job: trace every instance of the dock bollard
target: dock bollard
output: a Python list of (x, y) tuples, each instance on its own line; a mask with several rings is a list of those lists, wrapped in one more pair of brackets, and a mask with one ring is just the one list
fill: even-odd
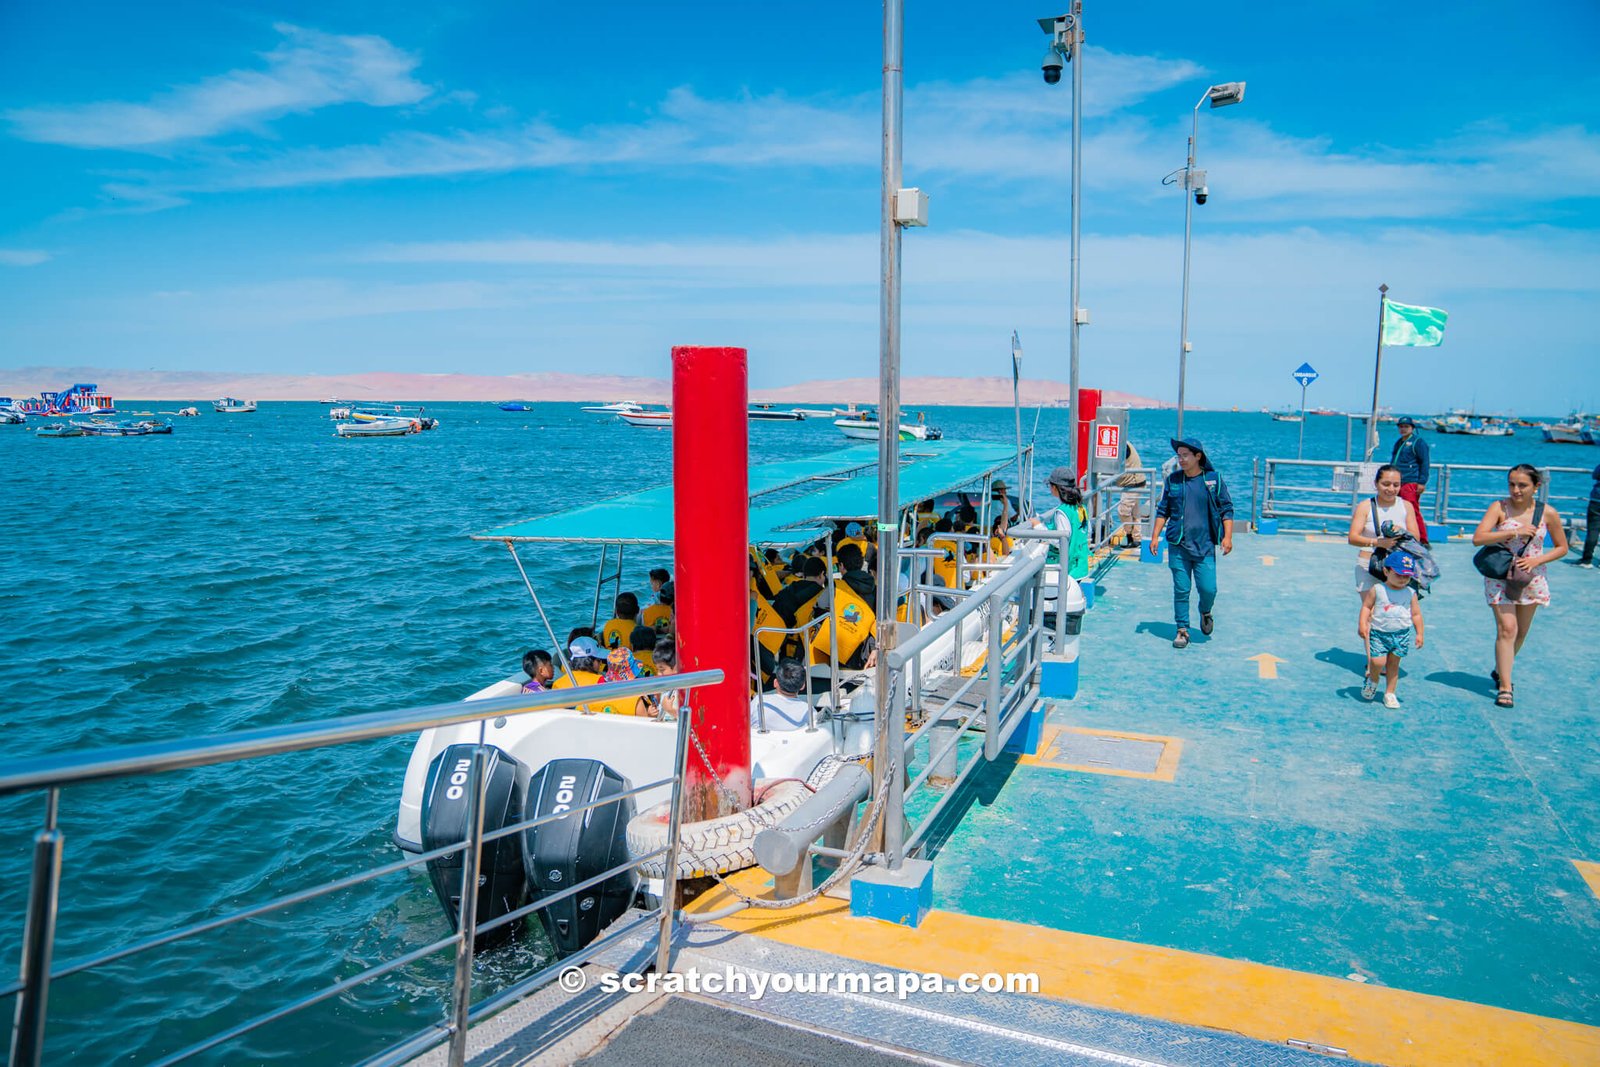
[(1046, 699), (1065, 700), (1074, 698), (1078, 688), (1079, 671), (1078, 664), (1082, 622), (1087, 603), (1079, 583), (1064, 574), (1062, 581), (1067, 582), (1064, 603), (1058, 596), (1058, 610), (1064, 606), (1066, 612), (1065, 631), (1062, 647), (1050, 650), (1043, 655), (1040, 680), (1040, 695)]

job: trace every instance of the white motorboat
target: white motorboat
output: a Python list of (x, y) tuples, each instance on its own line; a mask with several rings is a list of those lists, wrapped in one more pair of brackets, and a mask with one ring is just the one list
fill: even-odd
[(242, 400), (230, 397), (224, 397), (213, 401), (214, 411), (227, 414), (248, 413), (256, 412), (257, 407), (256, 400)]
[(390, 418), (373, 421), (338, 423), (335, 428), (336, 435), (343, 438), (356, 438), (402, 436), (420, 432), (421, 427), (419, 420), (408, 418)]
[[(638, 711), (635, 697), (607, 699), (607, 682), (571, 687), (571, 705), (526, 714), (499, 716), (423, 731), (415, 743), (401, 786), (393, 841), (404, 851), (419, 855), (455, 839), (465, 808), (460, 783), (477, 744), (489, 746), (483, 773), (491, 803), (485, 812), (484, 832), (561, 810), (558, 806), (618, 793), (632, 794), (615, 809), (545, 840), (511, 835), (488, 876), (495, 884), (480, 893), (479, 923), (625, 864), (632, 844), (634, 816), (669, 799), (678, 725)], [(851, 696), (872, 673), (852, 667), (861, 636), (846, 650), (840, 628), (860, 619), (861, 602), (828, 578), (833, 609), (819, 612), (796, 631), (757, 613), (750, 640), (778, 656), (768, 637), (786, 633), (819, 658), (812, 677), (816, 729), (751, 729), (751, 778), (777, 791), (779, 779), (823, 781), (842, 762), (871, 752), (874, 714)], [(855, 445), (829, 454), (751, 467), (749, 529), (753, 547), (799, 548), (839, 528), (837, 515), (869, 522), (876, 513), (876, 479), (845, 476), (872, 462), (876, 448)], [(622, 552), (625, 545), (671, 546), (675, 532), (671, 488), (661, 486), (476, 533), (474, 540), (502, 543), (515, 557), (519, 545), (589, 546), (602, 552), (596, 596), (623, 585)], [(908, 531), (921, 501), (967, 486), (974, 500), (987, 501), (994, 473), (1015, 462), (1015, 451), (1005, 445), (938, 442), (903, 464), (900, 509)], [(1000, 566), (970, 586), (976, 607), (962, 626), (947, 627), (922, 653), (920, 681), (929, 693), (952, 690), (979, 670), (988, 652), (989, 610), (983, 590), (1007, 582), (1012, 571)], [(629, 906), (638, 891), (659, 895), (662, 885), (654, 873), (636, 887), (631, 873), (602, 881), (592, 894), (547, 907), (537, 913), (559, 954), (575, 953)], [(760, 822), (715, 820), (698, 833), (716, 833), (716, 862), (728, 869), (753, 863), (753, 836)], [(455, 914), (460, 869), (444, 858), (428, 861), (430, 877), (446, 913)], [(516, 697), (529, 678), (520, 671), (472, 694), (467, 701)], [(1018, 541), (1014, 559), (1042, 561), (1043, 543)], [(550, 879), (524, 872), (558, 870)], [(937, 591), (920, 585), (925, 601)], [(684, 843), (698, 840), (689, 826)], [(1015, 606), (1004, 615), (1015, 626)], [(532, 578), (527, 590), (539, 602)]]
[(630, 425), (643, 428), (670, 429), (672, 425), (672, 413), (668, 411), (639, 411), (620, 411), (615, 413), (619, 418)]
[(748, 417), (751, 422), (764, 421), (802, 421), (805, 417), (802, 413), (792, 410), (771, 408), (769, 404), (748, 409)]
[(616, 402), (599, 405), (590, 405), (581, 407), (580, 410), (586, 413), (604, 415), (619, 414), (643, 411), (643, 405), (633, 402), (624, 402)]
[[(833, 424), (847, 437), (860, 440), (878, 440), (880, 433), (880, 422), (875, 418), (858, 418), (837, 418)], [(899, 431), (901, 440), (939, 440), (942, 436), (942, 431), (918, 422), (917, 424), (900, 424)]]
[(1513, 427), (1509, 424), (1497, 419), (1486, 418), (1476, 423), (1471, 423), (1464, 429), (1459, 432), (1472, 436), (1493, 437), (1507, 437), (1515, 435)]
[(1274, 422), (1295, 423), (1300, 423), (1304, 420), (1299, 413), (1293, 412), (1274, 412), (1271, 416)]

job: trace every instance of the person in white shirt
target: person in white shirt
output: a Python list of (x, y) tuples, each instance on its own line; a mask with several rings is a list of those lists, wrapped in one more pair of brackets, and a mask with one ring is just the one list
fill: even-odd
[(758, 694), (751, 700), (751, 726), (771, 731), (788, 731), (805, 729), (810, 720), (811, 708), (801, 694), (806, 690), (808, 681), (805, 667), (798, 659), (786, 658), (779, 661), (774, 673), (775, 691)]

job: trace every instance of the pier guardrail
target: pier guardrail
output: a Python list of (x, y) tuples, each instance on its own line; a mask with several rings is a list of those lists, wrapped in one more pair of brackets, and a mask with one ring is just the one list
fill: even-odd
[[(59, 965), (54, 958), (65, 837), (58, 824), (64, 787), (131, 778), (379, 739), (489, 719), (568, 707), (573, 694), (556, 691), (372, 713), (174, 741), (154, 742), (0, 764), (0, 796), (45, 792), (44, 824), (35, 836), (18, 980), (0, 987), (0, 998), (16, 997), (10, 1061), (11, 1067), (37, 1067), (42, 1061), (51, 983), (153, 949), (297, 905), (463, 851), (461, 903), (455, 933), (344, 978), (204, 1038), (157, 1060), (160, 1065), (176, 1064), (449, 948), (457, 953), (445, 1017), (366, 1062), (398, 1065), (448, 1041), (451, 1067), (464, 1064), (468, 1028), (473, 1023), (556, 979), (561, 971), (593, 957), (641, 927), (658, 924), (657, 971), (668, 971), (688, 718), (680, 715), (672, 775), (562, 812), (523, 821), (486, 833), (483, 828), (483, 743), (476, 745), (470, 776), (468, 836), (460, 842), (367, 869)], [(577, 812), (619, 802), (666, 785), (672, 786), (669, 845), (487, 922), (477, 923), (477, 886), (483, 844)], [(472, 972), (476, 937), (665, 855), (665, 885), (661, 904), (575, 953), (559, 959), (475, 1005), (472, 1001)], [(665, 677), (606, 684), (607, 695), (617, 698), (648, 696), (722, 682), (721, 670), (703, 670)]]
[[(885, 862), (896, 870), (907, 856), (920, 855), (939, 815), (975, 768), (998, 757), (1007, 740), (1038, 700), (1038, 673), (1047, 631), (1045, 612), (1046, 547), (1041, 543), (1016, 549), (1011, 563), (971, 590), (952, 608), (935, 617), (888, 654), (894, 692), (920, 691), (925, 675), (923, 657), (946, 637), (954, 638), (953, 689), (912, 708), (913, 731), (907, 735), (905, 714), (890, 715), (890, 752), (903, 752), (909, 769), (920, 744), (926, 747), (920, 770), (901, 786), (902, 774), (891, 775), (884, 821)], [(906, 833), (905, 802), (930, 784), (944, 793)], [(975, 665), (965, 663), (965, 636), (980, 631), (986, 642)], [(981, 728), (983, 743), (961, 757), (960, 740), (973, 728)], [(1057, 539), (1057, 535), (1041, 529), (1039, 541)], [(928, 586), (928, 592), (950, 592), (942, 587)], [(830, 851), (813, 845), (814, 850), (826, 855)]]
[[(1372, 480), (1379, 462), (1368, 463), (1267, 458), (1261, 461), (1259, 503), (1253, 489), (1250, 513), (1259, 517), (1291, 521), (1338, 534), (1347, 528), (1355, 505), (1373, 494)], [(1490, 503), (1505, 496), (1508, 466), (1465, 464), (1435, 464), (1430, 471), (1430, 482), (1422, 497), (1422, 518), (1427, 522), (1469, 531), (1475, 528)], [(1540, 469), (1541, 483), (1537, 497), (1560, 510), (1569, 531), (1585, 529), (1592, 470), (1588, 467), (1547, 466)]]
[[(1160, 468), (1140, 467), (1126, 470), (1114, 475), (1091, 473), (1084, 499), (1089, 524), (1087, 529), (1090, 553), (1116, 547), (1114, 540), (1127, 525), (1136, 528), (1139, 541), (1148, 541), (1154, 529), (1154, 518), (1164, 478)], [(1128, 475), (1143, 476), (1143, 486), (1118, 485), (1119, 480)], [(1121, 506), (1125, 500), (1133, 505), (1131, 517), (1125, 520), (1121, 512)]]

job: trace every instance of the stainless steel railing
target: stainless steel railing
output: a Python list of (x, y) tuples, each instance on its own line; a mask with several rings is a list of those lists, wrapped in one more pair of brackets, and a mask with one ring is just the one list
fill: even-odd
[[(1112, 541), (1127, 524), (1139, 530), (1139, 539), (1147, 541), (1154, 528), (1154, 517), (1163, 481), (1160, 469), (1151, 467), (1138, 467), (1109, 476), (1092, 473), (1085, 493), (1084, 502), (1088, 517), (1087, 531), (1091, 553), (1112, 547)], [(1132, 495), (1137, 501), (1132, 523), (1124, 523), (1120, 513), (1121, 502), (1126, 495)], [(1144, 486), (1119, 486), (1115, 481), (1125, 474), (1144, 475)]]
[[(461, 904), (455, 933), (269, 1010), (157, 1060), (173, 1065), (451, 947), (456, 953), (448, 1010), (441, 1022), (400, 1042), (371, 1062), (399, 1064), (448, 1040), (451, 1067), (464, 1063), (469, 1024), (553, 980), (561, 970), (592, 957), (644, 924), (660, 924), (656, 966), (663, 971), (670, 967), (672, 912), (676, 895), (676, 855), (689, 716), (679, 715), (672, 776), (586, 804), (484, 833), (483, 825), (483, 743), (475, 746), (470, 778), (468, 836), (458, 843), (365, 870), (132, 943), (57, 965), (53, 960), (65, 838), (58, 824), (63, 789), (87, 783), (131, 778), (378, 739), (495, 718), (568, 707), (574, 694), (557, 691), (373, 713), (182, 740), (141, 743), (85, 753), (39, 757), (0, 764), (0, 796), (45, 791), (44, 825), (35, 836), (19, 978), (0, 989), (0, 997), (16, 997), (10, 1061), (13, 1067), (36, 1067), (42, 1061), (51, 983), (152, 949), (302, 903), (463, 851)], [(669, 784), (673, 787), (669, 845), (481, 925), (475, 920), (482, 845), (583, 810), (617, 802)], [(665, 887), (659, 907), (476, 1005), (472, 1004), (472, 969), (477, 935), (512, 922), (665, 854)], [(606, 695), (621, 700), (722, 682), (721, 670), (704, 671), (606, 684)]]
[[(895, 693), (903, 691), (907, 670), (921, 678), (921, 658), (942, 639), (955, 638), (954, 677), (961, 680), (949, 694), (924, 704), (922, 720), (908, 736), (904, 714), (891, 714), (890, 752), (904, 752), (908, 767), (923, 743), (927, 750), (920, 770), (901, 788), (899, 772), (893, 775), (885, 820), (885, 860), (892, 870), (908, 855), (920, 854), (937, 819), (959, 787), (978, 765), (997, 759), (1006, 741), (1038, 700), (1037, 676), (1046, 632), (1043, 607), (1046, 550), (1043, 544), (1028, 544), (1015, 549), (1010, 565), (973, 589), (956, 606), (930, 622), (887, 654)], [(923, 789), (941, 768), (943, 794), (903, 837), (905, 802)], [(961, 636), (981, 624), (986, 640), (981, 667), (967, 674)], [(979, 723), (985, 740), (961, 762), (958, 751), (961, 738)]]
[[(1286, 519), (1337, 531), (1344, 529), (1357, 502), (1373, 494), (1370, 473), (1378, 464), (1369, 464), (1268, 458), (1263, 460), (1259, 514), (1266, 518)], [(1505, 497), (1507, 466), (1468, 464), (1437, 464), (1430, 471), (1431, 484), (1423, 494), (1423, 517), (1426, 522), (1474, 528), (1491, 502)], [(1553, 505), (1565, 516), (1569, 529), (1580, 530), (1585, 526), (1591, 476), (1590, 468), (1545, 466), (1541, 470), (1539, 499)]]

